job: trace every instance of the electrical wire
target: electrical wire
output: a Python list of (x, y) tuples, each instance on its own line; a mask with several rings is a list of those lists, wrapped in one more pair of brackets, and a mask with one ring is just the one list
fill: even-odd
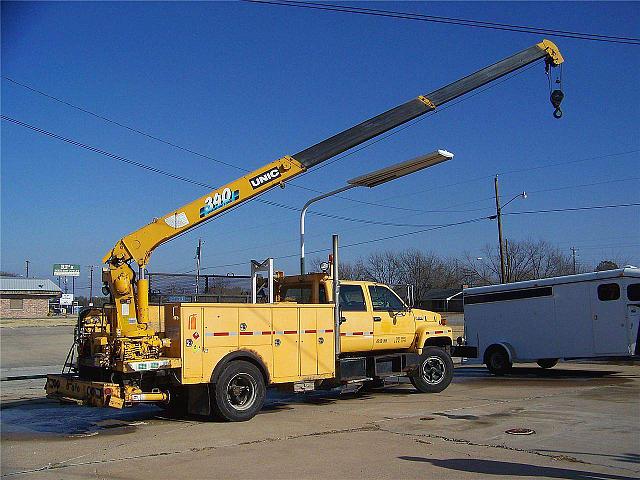
[[(492, 220), (495, 216), (483, 216), (466, 220), (433, 226), (429, 228), (366, 240), (348, 244), (341, 245), (341, 248), (348, 248), (393, 239), (409, 236), (450, 227), (457, 226), (479, 222), (483, 220)], [(633, 207), (640, 206), (640, 203), (628, 203), (626, 204), (602, 205), (597, 205), (578, 207), (569, 207), (565, 208), (503, 213), (503, 215), (542, 214), (591, 210)], [(246, 262), (237, 262), (239, 263), (212, 266), (202, 267), (201, 270), (206, 270), (236, 266), (246, 265)], [(273, 258), (277, 260), (298, 257), (299, 253), (274, 257)], [(307, 252), (308, 255), (325, 252), (331, 249), (325, 248)], [(190, 273), (191, 271), (183, 273)]]
[(297, 1), (275, 0), (241, 0), (249, 3), (262, 4), (346, 13), (428, 22), (504, 31), (532, 34), (542, 34), (573, 39), (617, 44), (640, 45), (640, 39), (633, 37), (624, 37), (563, 30), (551, 29), (502, 23), (481, 21), (458, 18), (427, 15), (415, 13), (357, 7), (353, 6)]

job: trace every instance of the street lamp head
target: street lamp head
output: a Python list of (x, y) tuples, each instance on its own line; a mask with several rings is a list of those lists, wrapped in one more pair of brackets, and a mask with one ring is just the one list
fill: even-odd
[(402, 162), (352, 179), (348, 180), (348, 184), (355, 186), (363, 186), (371, 188), (387, 182), (432, 166), (445, 161), (452, 159), (454, 155), (446, 150), (439, 150), (420, 156), (410, 160)]
[(523, 191), (521, 195), (523, 199), (527, 199), (528, 196), (527, 195), (526, 191)]

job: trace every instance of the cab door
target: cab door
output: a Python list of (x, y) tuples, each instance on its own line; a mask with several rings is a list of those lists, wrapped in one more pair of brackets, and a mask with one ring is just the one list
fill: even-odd
[(371, 313), (367, 308), (367, 304), (365, 300), (365, 293), (361, 285), (353, 285), (341, 283), (340, 288), (339, 299), (342, 322), (340, 328), (341, 346), (341, 351), (346, 352), (352, 352), (369, 351), (373, 349), (373, 319)]
[(373, 312), (374, 350), (381, 350), (401, 348), (409, 348), (413, 342), (415, 330), (415, 320), (413, 314), (393, 291), (384, 285), (369, 285), (368, 288)]

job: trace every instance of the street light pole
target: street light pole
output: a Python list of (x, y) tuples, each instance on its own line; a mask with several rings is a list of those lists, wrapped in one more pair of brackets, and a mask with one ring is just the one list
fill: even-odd
[(354, 184), (350, 184), (345, 186), (313, 198), (306, 202), (302, 209), (300, 216), (300, 272), (302, 276), (306, 273), (305, 264), (305, 243), (304, 239), (305, 231), (305, 221), (307, 209), (311, 204), (328, 197), (359, 186)]
[(26, 278), (29, 278), (29, 264), (32, 263), (28, 260), (25, 260), (26, 268)]
[(498, 178), (497, 173), (494, 178), (495, 195), (496, 211), (497, 222), (498, 228), (499, 244), (500, 262), (501, 269), (500, 274), (501, 283), (505, 283), (506, 272), (505, 271), (505, 263), (504, 252), (503, 237), (502, 226), (501, 211), (499, 195)]
[(305, 228), (305, 218), (307, 209), (311, 204), (328, 197), (356, 187), (367, 187), (371, 188), (412, 173), (448, 160), (452, 159), (454, 155), (446, 150), (438, 150), (428, 154), (422, 155), (413, 159), (398, 163), (358, 177), (348, 180), (347, 185), (327, 193), (322, 194), (309, 200), (302, 208), (300, 216), (300, 272), (302, 276), (306, 273), (305, 262), (305, 246), (304, 242)]

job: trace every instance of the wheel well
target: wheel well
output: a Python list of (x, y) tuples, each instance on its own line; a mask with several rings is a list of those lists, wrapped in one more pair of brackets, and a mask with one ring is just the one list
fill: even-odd
[(507, 355), (507, 356), (511, 361), (511, 356), (509, 351), (504, 345), (498, 344), (493, 344), (488, 347), (485, 351), (483, 358), (483, 363), (487, 364), (490, 353), (491, 354), (495, 351), (503, 350)]
[(423, 348), (426, 347), (430, 346), (445, 347), (452, 346), (452, 340), (448, 337), (432, 337), (427, 339), (426, 338)]
[(270, 380), (267, 368), (261, 358), (255, 353), (251, 351), (235, 351), (227, 355), (220, 360), (215, 367), (212, 373), (211, 379), (211, 383), (216, 383), (216, 382), (224, 369), (229, 363), (242, 360), (251, 363), (256, 366), (262, 375), (266, 385), (270, 384)]

